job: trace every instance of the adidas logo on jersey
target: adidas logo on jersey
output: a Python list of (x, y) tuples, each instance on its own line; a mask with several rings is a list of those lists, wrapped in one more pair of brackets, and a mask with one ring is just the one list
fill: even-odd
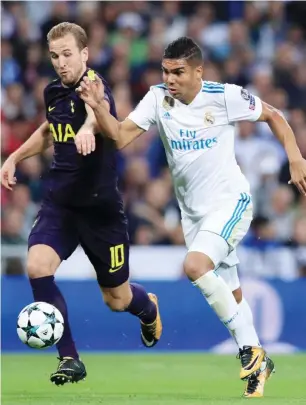
[(165, 119), (171, 120), (172, 118), (169, 112), (165, 112), (163, 116), (164, 120)]

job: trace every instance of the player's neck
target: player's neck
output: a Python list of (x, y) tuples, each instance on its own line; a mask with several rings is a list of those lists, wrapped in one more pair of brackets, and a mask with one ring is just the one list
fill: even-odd
[(193, 101), (201, 90), (202, 86), (202, 82), (199, 82), (195, 88), (191, 89), (189, 93), (183, 98), (185, 99), (180, 100), (182, 103), (187, 105), (192, 103)]

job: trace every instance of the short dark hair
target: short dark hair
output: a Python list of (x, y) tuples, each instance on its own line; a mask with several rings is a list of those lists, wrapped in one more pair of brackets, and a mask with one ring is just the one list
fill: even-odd
[(203, 59), (202, 52), (200, 48), (191, 38), (187, 37), (180, 37), (174, 41), (169, 44), (166, 48), (164, 52), (163, 59), (185, 59), (189, 61), (193, 61), (199, 63), (201, 63)]

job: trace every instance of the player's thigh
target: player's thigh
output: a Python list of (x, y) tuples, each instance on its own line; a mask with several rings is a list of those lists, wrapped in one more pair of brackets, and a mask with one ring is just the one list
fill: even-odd
[(230, 200), (217, 206), (206, 215), (199, 229), (211, 232), (221, 236), (228, 244), (232, 252), (240, 242), (246, 234), (253, 218), (253, 208), (250, 194), (242, 193), (239, 198)]
[(238, 293), (236, 294), (237, 293), (234, 294), (234, 292), (240, 289), (240, 279), (239, 281), (237, 266), (235, 266), (237, 265), (229, 267), (223, 263), (216, 269), (216, 274), (217, 274), (222, 277), (225, 282), (229, 287), (233, 293), (238, 299)]
[(189, 247), (184, 263), (184, 269), (185, 273), (193, 282), (211, 270), (213, 270), (225, 259), (229, 252), (229, 246), (225, 240), (220, 236), (209, 231), (202, 231), (200, 230)]
[(126, 223), (115, 222), (106, 226), (98, 220), (95, 222), (89, 220), (82, 224), (80, 231), (80, 239), (81, 245), (96, 271), (98, 284), (103, 288), (115, 288), (124, 284), (129, 279), (129, 241)]
[(28, 241), (28, 249), (27, 270), (30, 277), (35, 278), (54, 274), (61, 261), (66, 259), (71, 255), (78, 245), (78, 236), (73, 215), (67, 210), (56, 207), (48, 206), (43, 206), (39, 212), (31, 231)]
[(220, 204), (216, 204), (215, 208), (205, 214), (201, 220), (194, 222), (187, 218), (182, 221), (184, 233), (188, 251), (184, 264), (185, 272), (190, 279), (195, 280), (210, 270), (218, 267), (222, 263), (231, 257), (229, 257), (248, 230), (252, 220), (252, 205), (251, 198), (247, 193), (242, 193), (239, 198), (230, 200)]
[[(185, 273), (190, 280), (196, 280), (210, 270), (214, 269), (215, 263), (216, 250), (219, 246), (215, 242), (216, 236), (208, 232), (201, 232), (200, 230), (203, 219), (196, 221), (188, 217), (182, 217), (182, 226), (185, 240), (188, 251), (184, 261), (184, 269)], [(216, 241), (221, 243), (221, 249), (224, 248), (224, 241)], [(228, 245), (225, 243), (226, 253)]]
[(195, 221), (190, 218), (186, 216), (187, 217), (182, 217), (181, 223), (184, 237), (187, 249), (189, 249), (189, 248), (193, 241), (199, 230), (201, 225), (201, 221)]

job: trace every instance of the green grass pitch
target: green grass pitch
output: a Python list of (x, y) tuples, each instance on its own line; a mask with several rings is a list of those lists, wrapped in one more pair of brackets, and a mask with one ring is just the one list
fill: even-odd
[(276, 373), (266, 385), (264, 399), (245, 399), (241, 397), (245, 384), (239, 380), (239, 363), (234, 356), (223, 356), (201, 353), (147, 354), (85, 354), (81, 357), (87, 366), (88, 376), (85, 382), (58, 387), (50, 383), (49, 376), (55, 369), (58, 360), (52, 355), (39, 353), (34, 355), (3, 354), (2, 359), (2, 405), (9, 405), (99, 405), (222, 405), (240, 404), (245, 401), (254, 401), (259, 404), (279, 405), (306, 404), (306, 354), (287, 356), (272, 356), (276, 365)]

